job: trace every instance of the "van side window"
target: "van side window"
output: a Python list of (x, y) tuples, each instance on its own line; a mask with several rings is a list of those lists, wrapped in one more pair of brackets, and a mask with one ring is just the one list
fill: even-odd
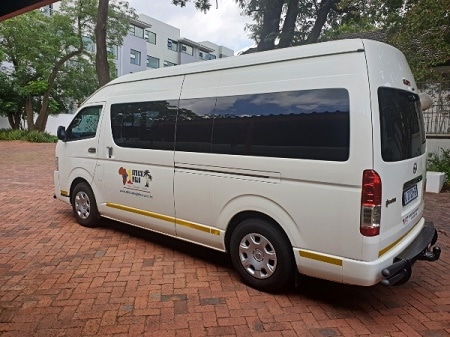
[(216, 98), (210, 98), (188, 99), (180, 100), (180, 105), (177, 120), (176, 145), (176, 151), (197, 152), (211, 152), (211, 148), (213, 121), (213, 114)]
[(347, 160), (349, 155), (350, 124), (349, 115), (349, 96), (346, 89), (334, 88), (232, 96), (190, 99), (181, 100), (177, 111), (177, 101), (165, 101), (115, 104), (111, 105), (111, 117), (113, 138), (117, 145), (127, 147), (172, 150), (190, 152), (211, 153), (238, 155), (341, 161)]
[(100, 114), (103, 106), (89, 106), (79, 111), (72, 121), (68, 127), (66, 131), (66, 137), (67, 141), (83, 139), (94, 138), (96, 135), (97, 128), (99, 121)]
[(320, 89), (222, 97), (218, 97), (214, 114), (213, 152), (234, 155), (241, 155), (338, 161), (346, 161), (349, 156), (350, 122), (349, 117), (349, 96), (346, 89), (335, 88), (333, 89)]
[(384, 161), (389, 162), (401, 161), (419, 156), (425, 153), (425, 144), (426, 140), (422, 114), (419, 96), (408, 91), (384, 87), (379, 87), (378, 92), (380, 118), (382, 157)]
[(174, 141), (175, 125), (178, 101), (161, 101), (113, 104), (111, 107), (111, 125), (114, 142), (119, 146), (123, 147), (153, 149), (170, 150), (174, 150)]

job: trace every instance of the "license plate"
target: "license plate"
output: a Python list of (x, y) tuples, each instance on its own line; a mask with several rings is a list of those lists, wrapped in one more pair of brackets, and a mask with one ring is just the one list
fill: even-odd
[(418, 192), (417, 185), (415, 185), (411, 187), (403, 192), (403, 206), (407, 205), (408, 204), (412, 201), (418, 197)]

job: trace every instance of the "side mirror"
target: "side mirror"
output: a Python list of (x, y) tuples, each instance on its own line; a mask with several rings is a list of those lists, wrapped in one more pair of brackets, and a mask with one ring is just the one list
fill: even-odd
[(424, 111), (428, 109), (433, 105), (433, 101), (430, 95), (429, 95), (425, 93), (420, 93), (419, 95), (422, 111)]
[(63, 126), (59, 126), (57, 130), (57, 138), (60, 140), (64, 142), (67, 140), (66, 135), (66, 128)]

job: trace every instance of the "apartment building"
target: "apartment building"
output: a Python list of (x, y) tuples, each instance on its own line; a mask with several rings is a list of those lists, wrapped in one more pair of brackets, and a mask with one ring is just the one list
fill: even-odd
[(209, 41), (197, 42), (181, 36), (180, 29), (167, 24), (146, 15), (140, 14), (138, 19), (131, 22), (128, 35), (124, 37), (123, 44), (110, 51), (115, 55), (115, 61), (117, 76), (149, 69), (153, 69), (172, 66), (194, 62), (206, 61), (218, 58), (229, 57), (234, 55), (234, 51), (224, 46), (217, 45)]

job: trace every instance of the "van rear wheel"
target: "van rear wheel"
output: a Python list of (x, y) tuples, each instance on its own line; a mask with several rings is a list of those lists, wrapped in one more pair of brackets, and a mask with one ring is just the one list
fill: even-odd
[(292, 251), (292, 247), (286, 235), (278, 227), (266, 220), (254, 218), (245, 220), (236, 228), (231, 237), (230, 246), (230, 253), (233, 264), (243, 280), (249, 285), (259, 290), (271, 292), (277, 291), (293, 284), (294, 276), (294, 261)]
[(92, 190), (88, 184), (83, 181), (75, 186), (73, 193), (72, 205), (73, 211), (78, 223), (86, 227), (94, 227), (98, 225), (99, 219), (99, 215), (94, 194), (93, 194)]

